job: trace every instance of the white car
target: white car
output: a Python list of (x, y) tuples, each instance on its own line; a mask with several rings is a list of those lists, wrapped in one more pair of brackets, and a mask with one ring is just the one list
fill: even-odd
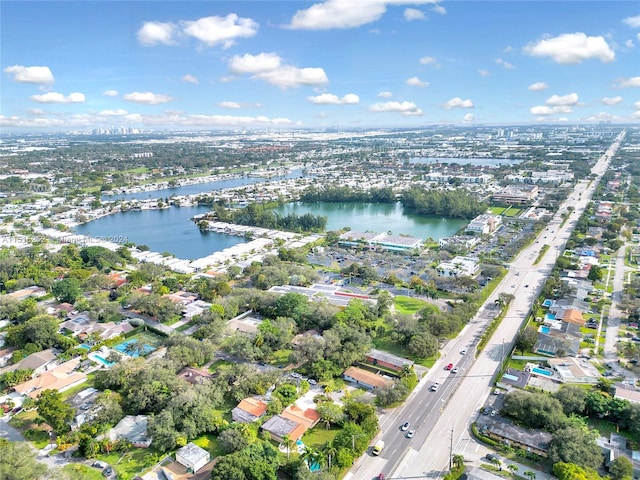
[(459, 367), (456, 367), (452, 369), (451, 372), (453, 374), (454, 374), (458, 373), (459, 369)]
[(465, 355), (467, 353), (467, 349), (464, 349), (460, 351), (461, 356), (462, 355)]

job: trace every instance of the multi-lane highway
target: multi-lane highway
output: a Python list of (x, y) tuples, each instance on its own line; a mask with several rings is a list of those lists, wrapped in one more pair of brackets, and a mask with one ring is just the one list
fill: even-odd
[[(368, 452), (359, 459), (345, 478), (356, 480), (369, 480), (384, 472), (386, 478), (436, 478), (448, 470), (451, 453), (464, 454), (467, 449), (476, 447), (469, 439), (469, 424), (489, 397), (494, 376), (516, 336), (520, 326), (527, 316), (534, 301), (547, 278), (581, 214), (590, 200), (595, 188), (624, 137), (623, 131), (591, 170), (596, 179), (579, 181), (574, 190), (534, 243), (522, 251), (512, 263), (512, 267), (472, 320), (457, 337), (446, 345), (439, 360), (423, 379), (404, 405), (384, 417), (381, 422), (381, 437), (385, 442), (385, 448), (379, 457), (372, 457)], [(486, 346), (474, 361), (475, 346), (487, 325), (498, 313), (494, 302), (503, 291), (514, 295), (505, 317)], [(407, 439), (399, 426), (408, 421), (416, 432), (413, 438)], [(443, 368), (450, 362), (459, 367), (458, 373), (453, 374)], [(550, 246), (538, 263), (534, 264), (545, 244)], [(435, 382), (441, 384), (435, 393), (428, 388)], [(562, 213), (570, 214), (565, 222)], [(464, 356), (459, 353), (464, 349), (468, 350)]]

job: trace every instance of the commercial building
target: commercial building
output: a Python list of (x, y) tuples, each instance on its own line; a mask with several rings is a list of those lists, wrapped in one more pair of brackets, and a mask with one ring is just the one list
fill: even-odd
[(458, 256), (449, 261), (440, 263), (436, 269), (439, 276), (450, 277), (468, 276), (473, 277), (478, 273), (480, 269), (478, 261), (476, 258)]

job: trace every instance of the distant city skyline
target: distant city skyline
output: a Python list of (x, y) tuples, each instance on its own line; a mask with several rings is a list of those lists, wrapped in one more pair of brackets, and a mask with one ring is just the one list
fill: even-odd
[(316, 2), (282, 1), (201, 2), (197, 1), (24, 2), (3, 0), (0, 21), (1, 64), (0, 125), (1, 132), (63, 131), (101, 131), (124, 128), (130, 131), (221, 129), (419, 128), (435, 124), (486, 125), (633, 123), (640, 121), (640, 8), (637, 1), (535, 1), (329, 0)]

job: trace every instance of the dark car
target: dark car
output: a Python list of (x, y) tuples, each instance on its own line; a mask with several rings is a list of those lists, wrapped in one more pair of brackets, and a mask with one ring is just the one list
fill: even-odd
[(114, 471), (112, 467), (110, 466), (109, 466), (102, 471), (102, 475), (107, 478), (110, 478), (114, 476)]

